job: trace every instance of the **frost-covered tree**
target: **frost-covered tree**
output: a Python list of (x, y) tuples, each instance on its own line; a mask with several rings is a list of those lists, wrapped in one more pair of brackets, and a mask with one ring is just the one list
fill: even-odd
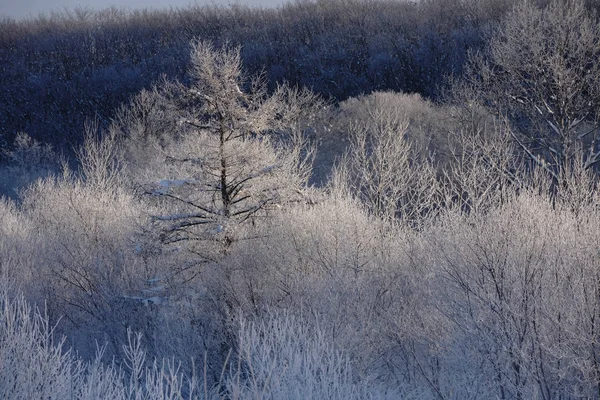
[(528, 1), (520, 3), (513, 9), (491, 39), (487, 51), (473, 58), (468, 69), (467, 77), (484, 102), (503, 115), (508, 115), (517, 129), (509, 130), (521, 150), (536, 164), (558, 179), (559, 172), (576, 162), (579, 153), (586, 169), (593, 167), (600, 161), (600, 153), (598, 131), (598, 118), (600, 107), (600, 66), (597, 61), (600, 56), (600, 26), (596, 15), (589, 11), (582, 0), (553, 1), (542, 9)]
[(405, 95), (379, 92), (363, 99), (364, 114), (350, 123), (348, 128), (350, 145), (344, 160), (337, 168), (338, 179), (342, 179), (353, 194), (360, 198), (372, 214), (386, 220), (401, 220), (415, 226), (420, 225), (427, 215), (432, 215), (436, 208), (437, 187), (433, 165), (429, 157), (428, 149), (418, 143), (417, 129), (412, 130), (411, 122), (406, 109), (396, 107)]
[[(160, 106), (162, 118), (170, 119), (172, 130), (168, 132), (154, 132), (143, 127), (143, 120), (125, 112), (125, 125), (129, 124), (129, 147), (147, 147), (152, 140), (157, 152), (149, 157), (159, 157), (160, 162), (149, 167), (144, 178), (148, 193), (156, 197), (165, 208), (153, 218), (160, 226), (162, 241), (169, 244), (182, 243), (202, 257), (210, 259), (215, 256), (214, 251), (223, 252), (238, 239), (237, 228), (245, 223), (254, 221), (285, 202), (302, 199), (302, 188), (310, 173), (311, 151), (301, 126), (324, 104), (308, 90), (299, 90), (285, 85), (277, 87), (273, 93), (268, 92), (266, 83), (262, 76), (249, 78), (242, 69), (239, 47), (225, 46), (219, 49), (204, 41), (194, 41), (192, 45), (190, 77), (191, 84), (167, 83), (149, 96), (160, 97), (159, 101), (145, 101), (151, 109)], [(205, 244), (217, 242), (218, 246), (208, 250)]]

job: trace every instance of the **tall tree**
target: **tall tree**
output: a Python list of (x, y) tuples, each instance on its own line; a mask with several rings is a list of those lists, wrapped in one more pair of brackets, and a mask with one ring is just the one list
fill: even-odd
[[(300, 125), (323, 105), (311, 91), (294, 89), (283, 84), (270, 95), (263, 77), (248, 78), (243, 72), (240, 55), (240, 48), (227, 46), (217, 49), (207, 42), (194, 41), (192, 45), (190, 74), (192, 83), (188, 86), (178, 83), (165, 84), (162, 91), (155, 92), (154, 96), (162, 96), (162, 100), (150, 104), (158, 104), (166, 110), (163, 116), (174, 121), (175, 132), (158, 132), (171, 137), (162, 144), (163, 165), (159, 168), (162, 179), (156, 174), (151, 182), (149, 192), (168, 202), (170, 211), (154, 217), (161, 227), (163, 241), (167, 243), (186, 242), (193, 249), (196, 243), (219, 242), (220, 251), (225, 251), (236, 239), (236, 228), (264, 214), (268, 209), (279, 206), (285, 201), (301, 199), (302, 188), (308, 177), (311, 151)], [(142, 127), (142, 135), (149, 133)], [(131, 121), (132, 126), (139, 122)]]

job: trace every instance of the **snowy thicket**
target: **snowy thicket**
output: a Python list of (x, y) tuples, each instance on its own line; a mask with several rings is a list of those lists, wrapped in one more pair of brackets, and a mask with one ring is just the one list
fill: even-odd
[[(332, 105), (307, 90), (282, 85), (270, 91), (263, 78), (244, 74), (239, 47), (193, 41), (189, 77), (182, 82), (165, 80), (131, 98), (104, 132), (91, 123), (86, 126), (83, 145), (77, 149), (77, 168), (61, 163), (56, 150), (22, 135), (6, 154), (12, 162), (2, 167), (19, 187), (17, 199), (0, 198), (0, 398), (176, 399), (567, 399), (600, 397), (600, 213), (596, 171), (598, 103), (591, 89), (571, 93), (585, 107), (556, 136), (557, 98), (565, 91), (549, 78), (534, 79), (527, 63), (504, 65), (507, 48), (525, 28), (521, 14), (511, 12), (486, 58), (474, 57), (465, 76), (452, 82), (453, 93), (440, 105), (413, 94), (375, 92)], [(572, 1), (541, 8), (524, 5), (530, 19), (552, 29), (534, 47), (553, 60), (547, 76), (567, 77), (596, 55), (598, 48), (571, 52), (549, 54), (546, 39), (595, 33), (596, 18), (581, 14), (582, 2)], [(522, 90), (504, 77), (526, 73), (531, 96), (505, 100), (499, 93)], [(564, 24), (556, 15), (584, 17), (582, 25)], [(541, 103), (547, 118), (529, 112)], [(550, 62), (538, 59), (541, 69)]]

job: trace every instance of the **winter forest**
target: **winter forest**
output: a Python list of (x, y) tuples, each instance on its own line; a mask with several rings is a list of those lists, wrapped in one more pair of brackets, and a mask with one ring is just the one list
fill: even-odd
[(0, 19), (0, 399), (286, 399), (475, 399), (600, 399), (600, 1), (593, 0), (298, 0), (276, 8), (199, 6), (165, 11), (74, 10), (22, 20)]

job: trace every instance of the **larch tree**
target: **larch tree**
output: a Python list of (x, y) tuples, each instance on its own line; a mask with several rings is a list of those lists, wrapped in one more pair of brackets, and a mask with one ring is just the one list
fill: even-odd
[[(310, 174), (313, 150), (305, 134), (305, 123), (326, 104), (311, 92), (281, 85), (269, 94), (264, 77), (248, 78), (241, 65), (240, 48), (226, 45), (219, 49), (207, 42), (193, 41), (191, 55), (190, 84), (166, 83), (151, 95), (161, 97), (160, 101), (152, 102), (167, 111), (161, 115), (172, 120), (174, 131), (158, 133), (169, 138), (155, 143), (159, 149), (160, 165), (152, 178), (146, 180), (147, 192), (158, 198), (165, 207), (160, 215), (155, 215), (154, 219), (160, 226), (161, 238), (164, 243), (183, 243), (203, 258), (215, 257), (215, 246), (209, 252), (204, 245), (209, 242), (218, 243), (218, 253), (226, 252), (228, 247), (239, 239), (238, 228), (246, 223), (253, 223), (271, 209), (281, 207), (286, 201), (300, 201), (304, 199), (303, 189)], [(138, 127), (142, 132), (141, 136), (147, 135), (147, 129)]]

